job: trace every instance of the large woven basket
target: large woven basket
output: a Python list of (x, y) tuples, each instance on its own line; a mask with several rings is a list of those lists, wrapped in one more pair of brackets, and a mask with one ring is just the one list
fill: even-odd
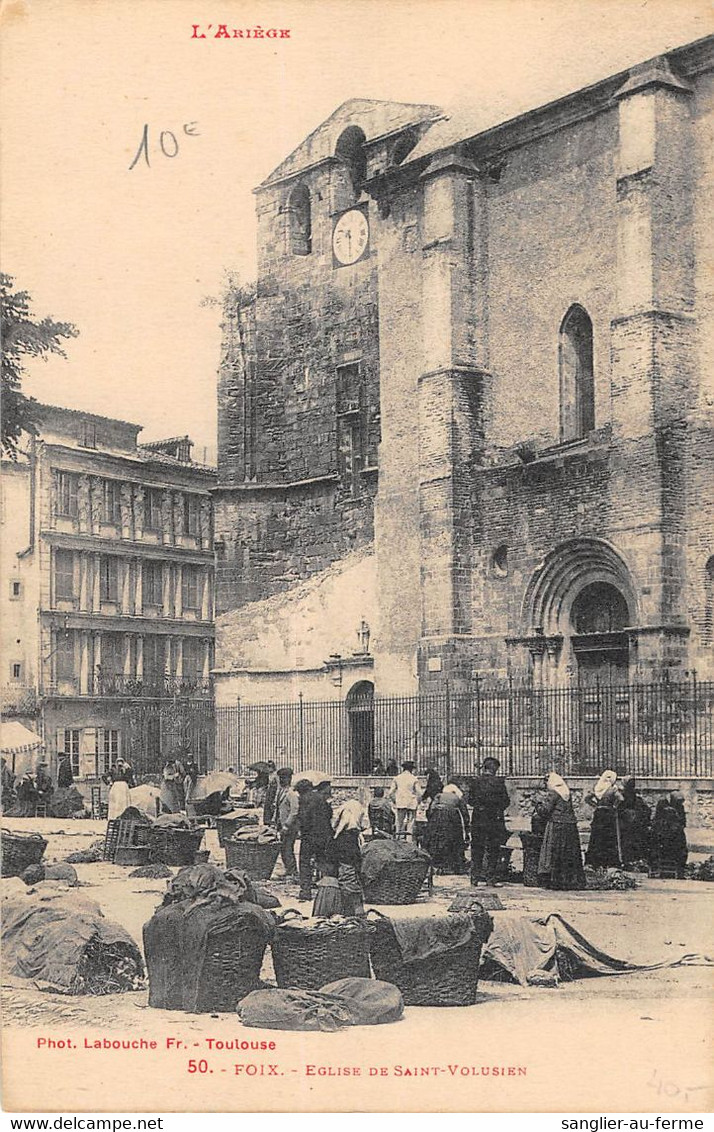
[(0, 875), (7, 877), (20, 876), (29, 866), (39, 864), (45, 852), (48, 843), (39, 833), (19, 833), (2, 830), (1, 844)]
[(258, 819), (256, 815), (242, 815), (238, 817), (217, 817), (215, 820), (215, 825), (218, 837), (219, 845), (224, 848), (226, 842), (238, 829), (248, 827), (258, 824)]
[(116, 863), (118, 850), (148, 846), (150, 826), (144, 823), (132, 821), (123, 821), (116, 818), (108, 821), (103, 852), (104, 859)]
[(259, 880), (268, 880), (271, 876), (280, 852), (280, 842), (261, 843), (254, 841), (227, 839), (224, 844), (226, 856), (226, 864), (229, 869), (241, 869), (252, 879)]
[(149, 833), (149, 859), (151, 863), (162, 863), (169, 866), (180, 866), (193, 865), (204, 835), (204, 830), (172, 829), (168, 827), (151, 827)]
[(395, 860), (387, 864), (376, 879), (369, 885), (364, 884), (364, 899), (366, 903), (375, 904), (404, 905), (414, 902), (426, 879), (430, 869), (430, 861), (419, 858), (412, 859)]
[(372, 926), (362, 919), (322, 920), (319, 927), (310, 929), (304, 926), (311, 921), (289, 920), (279, 925), (271, 945), (275, 972), (278, 988), (288, 987), (305, 990), (318, 990), (328, 983), (344, 977), (370, 977), (369, 960), (369, 937), (373, 931)]
[(475, 913), (471, 918), (475, 929), (468, 943), (443, 953), (405, 964), (389, 917), (379, 917), (374, 924), (375, 930), (370, 939), (370, 955), (375, 978), (396, 985), (402, 993), (405, 1005), (420, 1006), (464, 1006), (476, 1003), (480, 958), (483, 944), (492, 931), (493, 923), (487, 913)]
[(531, 832), (524, 831), (519, 834), (523, 850), (523, 885), (529, 887), (539, 887), (538, 866), (542, 841), (541, 837)]

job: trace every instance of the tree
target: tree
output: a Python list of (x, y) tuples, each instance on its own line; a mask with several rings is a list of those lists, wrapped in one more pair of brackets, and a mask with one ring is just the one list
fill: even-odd
[(0, 301), (2, 353), (1, 396), (2, 424), (2, 448), (12, 459), (16, 459), (19, 439), (23, 431), (34, 432), (36, 399), (22, 393), (21, 385), (26, 360), (31, 357), (47, 358), (50, 353), (66, 356), (59, 339), (75, 337), (79, 332), (72, 323), (56, 322), (48, 317), (37, 322), (31, 310), (29, 292), (14, 290), (14, 278), (0, 273)]

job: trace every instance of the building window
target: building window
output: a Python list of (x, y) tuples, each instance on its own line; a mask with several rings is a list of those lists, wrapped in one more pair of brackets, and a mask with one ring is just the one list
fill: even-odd
[(367, 167), (366, 154), (364, 148), (366, 138), (364, 132), (358, 126), (350, 126), (343, 131), (336, 144), (335, 155), (348, 169), (352, 185), (355, 200), (359, 198), (366, 177)]
[(499, 577), (506, 577), (508, 574), (508, 547), (505, 545), (500, 545), (493, 551), (491, 562), (493, 574)]
[(158, 636), (146, 636), (143, 642), (143, 669), (144, 679), (150, 683), (163, 680), (165, 669), (165, 643), (163, 638)]
[(147, 529), (154, 531), (162, 530), (162, 494), (161, 489), (149, 488), (146, 497), (146, 518), (145, 525)]
[(185, 495), (183, 509), (183, 535), (197, 536), (200, 531), (200, 507), (199, 498), (194, 495)]
[(203, 641), (193, 638), (186, 638), (183, 644), (183, 670), (182, 674), (185, 681), (192, 683), (197, 683), (203, 677)]
[(118, 677), (123, 676), (125, 652), (125, 639), (123, 635), (118, 633), (103, 633), (101, 640), (101, 675), (108, 680), (114, 680)]
[(55, 661), (56, 679), (58, 684), (69, 684), (74, 685), (76, 676), (75, 659), (74, 634), (70, 630), (57, 633), (55, 652)]
[(20, 663), (13, 663), (11, 667), (12, 677), (13, 680), (20, 680), (22, 675), (22, 667)]
[(108, 774), (120, 755), (120, 732), (115, 729), (98, 728), (96, 732), (96, 772), (97, 776)]
[(97, 445), (96, 423), (88, 420), (83, 422), (82, 429), (81, 443), (83, 447), (96, 449)]
[(111, 480), (104, 480), (103, 485), (102, 508), (102, 521), (108, 524), (119, 525), (121, 522), (121, 510), (120, 487), (119, 481)]
[(22, 583), (18, 580), (12, 580), (10, 584), (10, 600), (17, 600), (21, 598), (22, 594)]
[(73, 775), (78, 778), (80, 771), (80, 743), (81, 731), (78, 729), (60, 729), (58, 736), (58, 754), (63, 754), (69, 757)]
[(304, 184), (298, 184), (292, 191), (289, 198), (287, 207), (290, 249), (293, 255), (309, 255), (312, 249), (311, 216), (311, 202), (309, 190)]
[(189, 566), (184, 566), (182, 574), (182, 606), (184, 610), (198, 611), (200, 609), (199, 590), (199, 576), (198, 571), (195, 567)]
[(102, 555), (100, 558), (100, 599), (104, 602), (117, 602), (118, 598), (118, 558), (108, 555)]
[(360, 493), (360, 473), (364, 464), (365, 438), (365, 421), (363, 387), (363, 376), (358, 363), (337, 367), (336, 383), (337, 433), (338, 455), (338, 470), (343, 486), (353, 497)]
[(162, 563), (153, 561), (145, 561), (142, 566), (142, 603), (144, 607), (151, 606), (163, 606), (163, 570)]
[(73, 473), (59, 471), (57, 475), (57, 488), (56, 511), (57, 515), (76, 517), (78, 512), (78, 476)]
[(56, 601), (73, 601), (75, 596), (74, 567), (74, 551), (58, 548), (55, 551), (55, 569), (54, 576)]
[(561, 326), (559, 349), (561, 409), (561, 440), (565, 442), (583, 437), (595, 427), (594, 406), (593, 331), (591, 319), (583, 308), (576, 304), (570, 308)]

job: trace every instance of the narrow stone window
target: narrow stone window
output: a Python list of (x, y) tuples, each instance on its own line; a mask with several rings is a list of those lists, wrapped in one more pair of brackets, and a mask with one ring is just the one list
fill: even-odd
[(560, 331), (559, 356), (560, 367), (561, 441), (565, 442), (583, 437), (595, 427), (594, 406), (593, 332), (591, 319), (583, 308), (577, 304), (572, 306), (564, 318)]
[(354, 199), (357, 200), (361, 194), (367, 171), (367, 162), (364, 147), (366, 138), (364, 133), (358, 126), (350, 126), (343, 131), (338, 140), (335, 149), (335, 155), (348, 167), (354, 193)]
[(304, 184), (298, 184), (292, 191), (289, 198), (287, 209), (289, 232), (289, 244), (292, 254), (305, 256), (312, 252), (311, 202), (309, 190)]

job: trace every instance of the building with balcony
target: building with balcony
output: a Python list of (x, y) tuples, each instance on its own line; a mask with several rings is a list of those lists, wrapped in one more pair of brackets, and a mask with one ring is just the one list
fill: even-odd
[[(17, 461), (3, 466), (3, 654), (5, 659), (3, 713), (41, 727), (52, 769), (59, 753), (69, 753), (76, 778), (89, 782), (104, 773), (132, 734), (128, 723), (143, 705), (140, 756), (143, 770), (156, 769), (177, 737), (164, 724), (171, 714), (159, 705), (210, 698), (210, 673), (213, 660), (213, 534), (211, 493), (216, 471), (191, 460), (191, 441), (185, 437), (139, 445), (141, 425), (43, 404), (38, 410), (38, 431)], [(145, 726), (151, 704), (153, 725)]]

